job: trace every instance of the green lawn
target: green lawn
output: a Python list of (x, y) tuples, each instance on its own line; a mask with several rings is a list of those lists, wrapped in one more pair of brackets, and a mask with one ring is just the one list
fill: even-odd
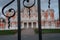
[[(60, 33), (60, 29), (42, 29), (42, 33)], [(34, 29), (34, 32), (37, 33), (38, 33), (38, 29)]]
[(0, 30), (0, 35), (12, 35), (17, 33), (17, 30)]
[[(0, 30), (0, 35), (12, 35), (18, 33), (18, 30)], [(23, 30), (22, 28), (21, 30)]]

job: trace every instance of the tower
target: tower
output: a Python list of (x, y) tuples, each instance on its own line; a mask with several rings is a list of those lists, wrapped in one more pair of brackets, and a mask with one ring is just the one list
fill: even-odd
[(46, 22), (50, 27), (53, 23), (54, 25), (54, 10), (52, 9), (47, 9), (45, 13)]

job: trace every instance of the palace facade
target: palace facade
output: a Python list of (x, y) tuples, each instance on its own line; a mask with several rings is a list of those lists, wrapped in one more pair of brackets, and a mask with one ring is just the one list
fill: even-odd
[[(21, 28), (38, 28), (38, 11), (36, 6), (32, 7), (30, 10), (31, 10), (30, 13), (30, 17), (29, 15), (29, 9), (25, 8), (24, 7), (21, 11), (21, 16), (20, 14), (21, 18)], [(60, 27), (55, 27), (57, 26), (57, 22), (55, 22), (54, 15), (54, 10), (52, 9), (48, 9), (46, 10), (41, 10), (41, 27), (42, 29), (46, 29), (49, 28), (47, 29), (54, 28), (60, 28)], [(11, 23), (10, 21), (11, 27), (15, 27), (13, 28), (17, 27), (17, 22), (18, 24), (17, 17), (18, 19), (17, 10), (15, 16), (10, 19)], [(8, 18), (4, 19), (6, 20), (6, 27), (8, 27)], [(9, 13), (7, 10), (6, 15), (9, 15), (13, 13), (14, 12)]]

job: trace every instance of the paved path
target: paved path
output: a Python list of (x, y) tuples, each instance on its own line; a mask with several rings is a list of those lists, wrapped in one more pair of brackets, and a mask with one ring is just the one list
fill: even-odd
[(54, 33), (50, 34), (43, 34), (42, 37), (43, 40), (60, 40), (60, 33)]
[(21, 40), (38, 40), (38, 34), (35, 34), (33, 29), (26, 29), (22, 31), (21, 34)]
[(17, 35), (0, 35), (0, 40), (17, 40)]

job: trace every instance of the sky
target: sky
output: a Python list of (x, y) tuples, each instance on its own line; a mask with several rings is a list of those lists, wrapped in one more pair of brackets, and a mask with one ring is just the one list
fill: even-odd
[[(59, 17), (59, 11), (58, 6), (59, 8), (58, 4), (58, 0), (51, 0), (51, 6), (50, 4), (51, 9), (54, 9), (55, 20), (56, 19), (60, 18)], [(47, 10), (48, 8), (48, 0), (41, 0), (41, 9), (43, 10)]]
[[(58, 0), (51, 0), (51, 5), (50, 5), (52, 10), (53, 8), (54, 10), (55, 19), (58, 19), (59, 17), (59, 13), (58, 4)], [(0, 16), (2, 14), (2, 10), (3, 6), (4, 6), (10, 2), (11, 1), (13, 0), (0, 0)], [(47, 10), (48, 8), (48, 0), (41, 0), (41, 9), (43, 10)], [(12, 4), (5, 8), (5, 11), (11, 8), (15, 8), (13, 9), (17, 10), (17, 0), (15, 0)], [(23, 0), (21, 0), (21, 4), (20, 2), (21, 5), (21, 8), (23, 8)], [(30, 4), (34, 3), (33, 2), (33, 0), (32, 0)], [(37, 1), (38, 0), (36, 0), (36, 1)], [(37, 5), (37, 2), (36, 3)]]

